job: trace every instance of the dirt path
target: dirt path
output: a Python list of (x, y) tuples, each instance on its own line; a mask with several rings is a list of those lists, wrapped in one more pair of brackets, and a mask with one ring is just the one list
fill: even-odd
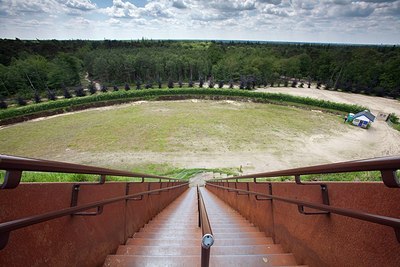
[(313, 88), (302, 88), (280, 87), (266, 88), (260, 88), (255, 91), (261, 92), (282, 93), (294, 95), (314, 98), (336, 102), (343, 103), (352, 104), (356, 104), (368, 107), (376, 115), (379, 111), (387, 113), (395, 113), (400, 115), (400, 101), (381, 97), (376, 97), (335, 91), (321, 90)]

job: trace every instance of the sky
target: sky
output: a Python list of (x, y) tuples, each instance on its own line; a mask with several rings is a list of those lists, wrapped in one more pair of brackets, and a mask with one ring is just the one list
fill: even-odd
[(0, 0), (0, 38), (39, 39), (90, 39), (94, 40), (113, 39), (121, 40), (152, 39), (187, 39), (240, 40), (339, 43), (370, 44), (400, 44), (400, 0), (260, 0), (98, 0)]

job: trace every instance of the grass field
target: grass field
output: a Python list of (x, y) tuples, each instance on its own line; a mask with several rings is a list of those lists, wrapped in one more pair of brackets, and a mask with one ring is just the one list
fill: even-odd
[(239, 103), (234, 104), (205, 101), (193, 103), (189, 102), (159, 102), (145, 103), (138, 105), (129, 105), (123, 108), (87, 111), (43, 120), (19, 124), (0, 130), (0, 147), (1, 153), (34, 157), (42, 157), (49, 158), (68, 151), (115, 152), (127, 151), (131, 152), (140, 151), (167, 152), (204, 151), (242, 151), (275, 147), (279, 148), (283, 143), (292, 141), (294, 137), (315, 132), (330, 131), (320, 126), (328, 121), (338, 123), (341, 119), (334, 115), (317, 113), (289, 107), (261, 104)]
[[(284, 106), (227, 101), (207, 101), (193, 100), (189, 101), (143, 102), (84, 111), (22, 123), (0, 129), (0, 153), (21, 156), (79, 163), (180, 178), (187, 178), (203, 171), (220, 171), (226, 174), (236, 174), (243, 164), (254, 155), (272, 155), (285, 164), (305, 139), (316, 135), (321, 141), (338, 133), (352, 131), (353, 127), (343, 124), (341, 116)], [(64, 177), (41, 174), (41, 178), (27, 174), (23, 181), (62, 181), (79, 180), (84, 181), (98, 179), (94, 177), (73, 176), (68, 175)], [(261, 159), (265, 162), (269, 162), (275, 168), (283, 168), (271, 161)], [(301, 166), (308, 164), (305, 160)]]

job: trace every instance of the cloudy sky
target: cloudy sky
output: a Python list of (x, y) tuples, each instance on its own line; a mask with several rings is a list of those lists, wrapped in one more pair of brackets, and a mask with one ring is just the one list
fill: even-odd
[(60, 0), (0, 0), (0, 38), (44, 39), (138, 39), (143, 37), (150, 39), (214, 39), (319, 42), (392, 44), (400, 44), (400, 0), (254, 0)]

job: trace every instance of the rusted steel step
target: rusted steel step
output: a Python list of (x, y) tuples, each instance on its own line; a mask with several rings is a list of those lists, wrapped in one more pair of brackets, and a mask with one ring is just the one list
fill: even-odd
[[(200, 233), (201, 233), (201, 229), (197, 227), (183, 228), (185, 227), (177, 228), (173, 228), (163, 227), (159, 228), (159, 227), (148, 226), (140, 229), (140, 232), (158, 233), (159, 232), (167, 232), (182, 233), (190, 231), (196, 231)], [(226, 228), (220, 228), (222, 227), (217, 228), (213, 228), (213, 233), (235, 233), (239, 232), (243, 233), (248, 232), (259, 232), (259, 229), (255, 227), (247, 226), (242, 226), (244, 227)]]
[(140, 229), (139, 231), (142, 232), (155, 232), (155, 233), (163, 231), (167, 232), (170, 231), (184, 232), (191, 231), (195, 231), (202, 232), (200, 231), (202, 230), (197, 227), (191, 226), (193, 227), (170, 227), (172, 228), (164, 227), (159, 227), (147, 226), (145, 227)]
[[(215, 233), (213, 234), (216, 240), (217, 239), (228, 239), (235, 238), (233, 239), (244, 238), (250, 238), (265, 237), (265, 234), (261, 232), (247, 232), (245, 233)], [(178, 234), (171, 232), (161, 232), (157, 233), (151, 232), (138, 232), (133, 235), (133, 238), (138, 238), (157, 239), (161, 239), (176, 238)], [(188, 239), (193, 237), (198, 238), (200, 233), (196, 232), (184, 232), (178, 236), (180, 237), (178, 238), (184, 239)]]
[[(220, 227), (233, 227), (250, 226), (254, 226), (254, 225), (246, 221), (230, 220), (226, 220), (224, 221), (213, 221), (213, 223), (217, 228)], [(171, 227), (175, 227), (179, 228), (182, 227), (186, 227), (190, 225), (197, 225), (198, 221), (197, 220), (195, 221), (187, 221), (189, 222), (181, 221), (169, 221), (170, 224), (171, 222)], [(158, 222), (151, 222), (146, 225), (147, 226), (154, 226), (161, 227), (165, 226), (165, 222), (161, 221), (156, 221)]]
[[(129, 238), (126, 243), (126, 245), (144, 245), (142, 246), (151, 245), (158, 245), (163, 246), (174, 245), (189, 246), (193, 244), (199, 244), (199, 238), (193, 239), (183, 239), (185, 240), (175, 238), (165, 239), (158, 239), (136, 238)], [(213, 247), (216, 246), (229, 246), (252, 245), (269, 245), (274, 244), (272, 238), (268, 237), (261, 238), (251, 238), (229, 239), (216, 239)]]
[[(191, 255), (198, 256), (199, 254), (199, 246), (193, 246), (196, 244), (192, 244), (192, 246), (145, 246), (131, 245), (119, 246), (119, 247), (116, 253), (118, 255), (144, 255), (149, 256), (153, 255), (158, 256), (166, 255), (179, 256)], [(246, 255), (279, 254), (283, 254), (284, 252), (283, 248), (279, 245), (252, 245), (230, 246), (220, 246), (214, 245), (212, 248), (212, 255)]]
[[(128, 266), (200, 266), (200, 256), (145, 256), (137, 255), (133, 256), (129, 255), (109, 255), (106, 259), (104, 266), (121, 266), (119, 267)], [(210, 258), (210, 266), (255, 266), (253, 267), (262, 266), (296, 266), (296, 262), (292, 254), (267, 254), (263, 255), (215, 255)]]
[[(117, 255), (109, 255), (103, 266), (200, 266), (201, 244), (201, 230), (198, 226), (197, 199), (196, 189), (189, 190), (155, 217), (138, 232), (128, 239), (125, 245), (118, 248)], [(285, 252), (280, 245), (274, 244), (272, 238), (268, 237), (256, 227), (227, 205), (203, 188), (203, 196), (212, 227), (215, 241), (211, 249), (210, 266), (296, 266), (296, 262), (292, 254)]]

